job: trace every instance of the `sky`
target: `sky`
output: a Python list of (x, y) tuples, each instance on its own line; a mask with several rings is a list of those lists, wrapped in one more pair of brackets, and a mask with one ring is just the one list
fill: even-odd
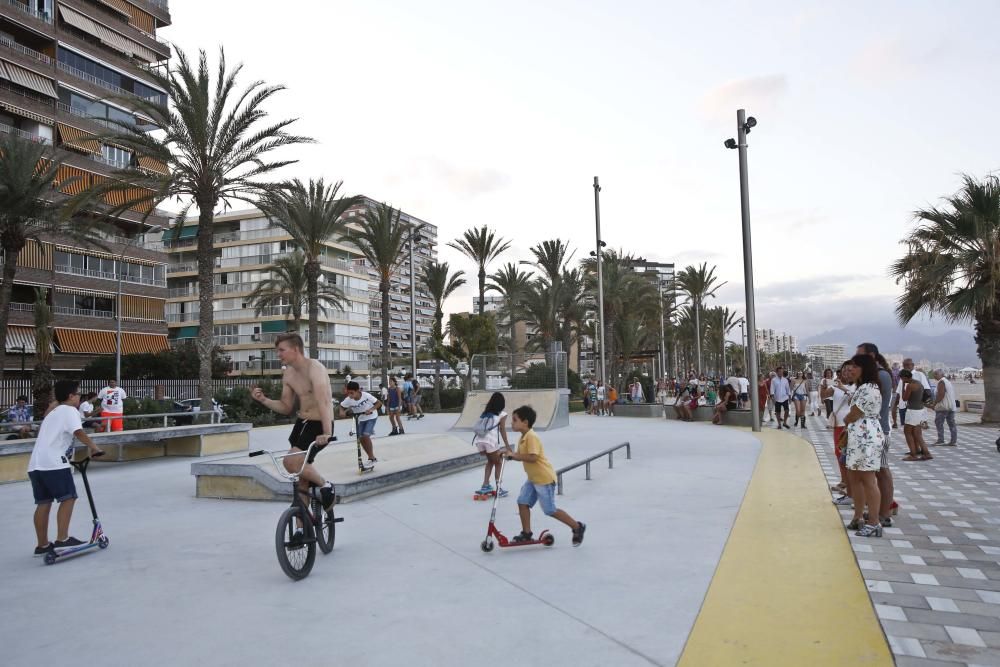
[[(958, 188), (963, 171), (980, 177), (1000, 167), (1000, 134), (994, 131), (1000, 100), (995, 63), (1000, 62), (1000, 44), (993, 33), (1000, 20), (1000, 4), (990, 0), (846, 2), (666, 2), (582, 0), (484, 2), (476, 0), (305, 0), (290, 6), (255, 0), (169, 0), (173, 23), (159, 34), (187, 53), (205, 48), (214, 62), (222, 45), (230, 62), (243, 62), (243, 83), (258, 79), (288, 86), (266, 106), (273, 118), (298, 118), (292, 129), (319, 142), (287, 151), (299, 161), (280, 176), (344, 181), (344, 191), (387, 202), (439, 227), (439, 259), (465, 271), (470, 282), (446, 303), (448, 312), (470, 311), (477, 267), (445, 243), (472, 226), (488, 225), (513, 244), (496, 265), (530, 258), (529, 247), (550, 238), (568, 239), (580, 260), (595, 246), (593, 177), (600, 176), (602, 236), (609, 247), (657, 261), (715, 265), (723, 285), (715, 302), (744, 312), (738, 153), (722, 146), (735, 132), (737, 107), (758, 119), (749, 139), (749, 181), (757, 325), (804, 337), (858, 322), (890, 323), (899, 289), (886, 268), (905, 251), (899, 242), (913, 225), (913, 211), (933, 205)], [(918, 324), (931, 333), (956, 327), (935, 320)]]

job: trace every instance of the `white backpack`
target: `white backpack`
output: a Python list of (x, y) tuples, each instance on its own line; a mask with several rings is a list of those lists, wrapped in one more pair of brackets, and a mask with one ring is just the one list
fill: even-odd
[[(475, 423), (473, 427), (474, 435), (473, 442), (479, 439), (483, 439), (492, 431), (499, 427), (500, 420), (499, 416), (491, 413), (484, 413)], [(499, 439), (499, 431), (498, 436)]]

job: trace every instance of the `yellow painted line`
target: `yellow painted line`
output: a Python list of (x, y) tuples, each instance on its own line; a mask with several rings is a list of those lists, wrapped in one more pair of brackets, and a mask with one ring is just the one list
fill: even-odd
[(771, 431), (755, 434), (763, 445), (746, 494), (700, 612), (678, 664), (683, 667), (754, 665), (776, 667), (885, 665), (891, 667), (894, 663), (839, 515), (830, 500), (826, 482), (811, 445), (792, 434)]

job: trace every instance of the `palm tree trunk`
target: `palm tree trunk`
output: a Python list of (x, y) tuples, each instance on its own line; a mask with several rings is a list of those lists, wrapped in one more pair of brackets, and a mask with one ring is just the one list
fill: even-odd
[(701, 332), (700, 323), (700, 298), (696, 297), (694, 300), (695, 310), (695, 334), (696, 356), (696, 373), (700, 376), (702, 372)]
[(309, 350), (309, 356), (313, 359), (318, 359), (318, 319), (319, 315), (318, 292), (318, 282), (320, 274), (320, 266), (318, 261), (313, 258), (306, 262), (304, 269), (306, 277), (307, 287)]
[(983, 373), (984, 404), (981, 422), (986, 423), (993, 423), (1000, 422), (1000, 319), (985, 319), (977, 319), (975, 326), (977, 349), (982, 365)]
[(9, 315), (9, 310), (17, 267), (16, 264), (20, 249), (10, 248), (4, 248), (3, 282), (0, 286), (0, 380), (4, 379), (6, 358), (6, 344)]
[(388, 379), (391, 354), (390, 345), (390, 305), (389, 301), (390, 293), (390, 284), (389, 275), (383, 275), (380, 280), (380, 291), (382, 299), (381, 306), (382, 366), (381, 380), (383, 385), (388, 387)]
[(478, 314), (483, 316), (485, 305), (485, 291), (486, 273), (484, 265), (480, 265), (478, 276), (479, 298), (479, 303)]
[(199, 392), (201, 400), (201, 410), (208, 411), (212, 409), (212, 350), (214, 346), (214, 314), (213, 310), (214, 288), (213, 224), (215, 201), (198, 201), (199, 213), (199, 223), (197, 253), (199, 293), (199, 333), (197, 343), (199, 362)]

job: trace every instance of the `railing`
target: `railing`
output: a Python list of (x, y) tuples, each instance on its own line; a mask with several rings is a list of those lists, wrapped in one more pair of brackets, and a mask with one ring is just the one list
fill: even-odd
[[(268, 332), (259, 334), (248, 334), (216, 335), (212, 337), (217, 345), (237, 345), (260, 344), (273, 345), (277, 336), (283, 334), (275, 332)], [(367, 337), (361, 337), (326, 335), (321, 331), (318, 336), (318, 343), (342, 345), (350, 345), (364, 347), (368, 347), (369, 343)], [(180, 345), (190, 341), (197, 341), (196, 337), (171, 339), (173, 344)], [(299, 332), (304, 342), (308, 344), (309, 340), (307, 326), (304, 321), (302, 325), (303, 329)]]
[(49, 23), (53, 23), (53, 18), (48, 12), (40, 12), (23, 3), (16, 0), (1, 0), (6, 4), (11, 6), (26, 14), (30, 15), (42, 21)]
[(93, 116), (88, 110), (80, 107), (75, 107), (58, 101), (56, 105), (59, 110), (101, 125), (109, 129), (122, 131), (123, 127), (105, 118)]
[(52, 60), (49, 56), (24, 46), (0, 34), (0, 46), (4, 47), (47, 64), (51, 64)]
[[(117, 274), (70, 266), (55, 264), (55, 272), (67, 274), (98, 278), (108, 280), (118, 280)], [(122, 273), (121, 278), (122, 282), (162, 287), (166, 287), (166, 281), (162, 280), (139, 278)]]
[(2, 132), (13, 135), (34, 143), (39, 143), (45, 145), (51, 145), (52, 143), (51, 139), (30, 133), (3, 123), (0, 123), (0, 132)]
[(32, 92), (17, 88), (14, 84), (0, 78), (0, 89), (8, 93), (17, 95), (36, 104), (43, 106), (52, 111), (55, 107), (53, 99)]
[(588, 458), (557, 470), (557, 495), (563, 495), (563, 474), (576, 468), (581, 466), (585, 466), (586, 472), (586, 480), (591, 480), (591, 462), (606, 455), (608, 456), (608, 465), (609, 469), (613, 468), (613, 454), (617, 449), (626, 448), (626, 458), (631, 460), (631, 447), (629, 442), (625, 442), (598, 453)]
[(88, 157), (92, 160), (121, 170), (129, 168), (131, 166), (130, 162), (119, 161), (110, 159), (103, 155), (99, 155), (91, 153), (88, 153)]
[(135, 97), (156, 103), (160, 100), (160, 95), (155, 95), (143, 97), (121, 88), (116, 85), (106, 81), (61, 61), (57, 62), (59, 69), (71, 75), (93, 84), (111, 91), (119, 95)]
[[(259, 317), (253, 308), (241, 309), (213, 310), (213, 321), (219, 321), (241, 319), (248, 319), (252, 320), (266, 316), (285, 316), (287, 312), (287, 306), (266, 307)], [(369, 317), (365, 314), (333, 310), (328, 314), (327, 319), (361, 323), (367, 323)], [(180, 313), (167, 313), (166, 321), (172, 323), (178, 323), (190, 321), (197, 321), (199, 317), (199, 311)]]
[(24, 303), (10, 302), (9, 305), (9, 311), (16, 312), (34, 312), (36, 306), (32, 303)]
[(54, 306), (53, 310), (57, 314), (92, 317), (111, 319), (114, 315), (113, 311), (109, 311), (90, 309), (82, 309), (70, 307), (58, 306)]
[[(95, 422), (102, 422), (114, 420), (145, 419), (157, 419), (162, 418), (163, 428), (168, 427), (168, 419), (173, 418), (189, 419), (193, 420), (203, 416), (208, 416), (210, 424), (222, 423), (219, 411), (213, 409), (208, 411), (195, 410), (179, 412), (136, 414), (118, 414), (91, 416), (84, 418), (84, 421)], [(15, 422), (0, 422), (0, 431), (4, 428), (39, 427), (43, 421)], [(98, 432), (104, 429), (102, 425)]]

